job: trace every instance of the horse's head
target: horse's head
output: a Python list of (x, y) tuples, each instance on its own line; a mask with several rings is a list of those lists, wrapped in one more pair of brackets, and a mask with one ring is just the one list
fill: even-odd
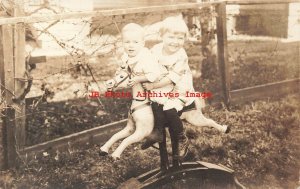
[(106, 81), (105, 84), (108, 91), (112, 91), (112, 90), (124, 88), (128, 88), (128, 85), (129, 73), (123, 69), (119, 71), (115, 74), (114, 78)]
[(106, 81), (98, 82), (91, 82), (87, 85), (86, 86), (89, 92), (97, 92), (104, 93), (108, 91), (111, 91), (119, 89), (128, 88), (128, 82), (129, 76), (128, 72), (124, 69), (121, 70), (116, 72), (115, 76), (111, 79)]

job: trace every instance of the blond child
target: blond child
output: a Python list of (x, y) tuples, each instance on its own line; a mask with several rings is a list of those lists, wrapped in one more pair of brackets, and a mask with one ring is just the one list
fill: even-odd
[(183, 107), (188, 106), (193, 104), (194, 100), (195, 99), (185, 96), (186, 91), (192, 92), (194, 91), (191, 71), (188, 64), (188, 58), (183, 46), (188, 33), (188, 29), (183, 19), (178, 17), (168, 17), (163, 22), (160, 32), (163, 42), (154, 46), (151, 50), (153, 54), (158, 58), (158, 62), (166, 68), (168, 72), (166, 76), (158, 82), (150, 83), (144, 83), (143, 87), (148, 90), (152, 90), (156, 88), (160, 88), (165, 86), (174, 85), (172, 92), (180, 95), (175, 98), (168, 98), (168, 100), (163, 103), (152, 102), (152, 107), (155, 120), (155, 125), (152, 134), (148, 137), (146, 142), (142, 145), (142, 149), (145, 149), (149, 147), (154, 143), (162, 141), (162, 132), (166, 123), (168, 124), (171, 137), (172, 143), (178, 144), (173, 151), (173, 159), (180, 159), (186, 155), (189, 143), (183, 129), (183, 125), (180, 116)]

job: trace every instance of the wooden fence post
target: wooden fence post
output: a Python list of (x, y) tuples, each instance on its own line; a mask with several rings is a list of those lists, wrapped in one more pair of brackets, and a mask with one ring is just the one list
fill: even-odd
[(15, 111), (14, 109), (10, 107), (5, 110), (4, 128), (5, 142), (5, 154), (6, 156), (4, 157), (5, 163), (4, 168), (8, 168), (15, 167), (17, 163), (17, 150), (16, 146), (15, 129), (15, 116), (14, 118)]
[[(1, 131), (0, 133), (1, 139), (0, 151), (2, 152), (0, 156), (0, 166), (3, 168), (9, 168), (17, 165), (18, 151), (25, 146), (25, 100), (21, 99), (16, 101), (12, 100), (18, 97), (24, 92), (26, 66), (25, 68), (25, 28), (23, 23), (18, 23), (12, 26), (7, 24), (0, 27), (0, 70), (1, 96), (4, 100), (1, 105), (1, 109), (5, 108), (3, 121), (1, 119), (0, 126)], [(23, 0), (15, 0), (13, 12), (14, 16), (23, 16), (23, 10), (19, 7), (23, 7)]]
[(5, 162), (5, 151), (4, 136), (4, 132), (3, 113), (4, 115), (3, 109), (5, 105), (4, 104), (4, 97), (3, 95), (5, 91), (4, 90), (2, 86), (4, 86), (4, 73), (3, 48), (3, 43), (2, 38), (3, 40), (2, 33), (2, 26), (0, 26), (0, 169), (4, 168)]
[[(25, 49), (25, 27), (24, 23), (19, 23), (14, 25), (14, 35), (13, 39), (14, 51), (14, 66), (15, 70), (14, 71), (15, 85), (14, 92), (16, 97), (19, 97), (24, 91), (25, 86), (27, 77), (26, 78)], [(17, 150), (24, 148), (25, 144), (25, 133), (26, 135), (25, 128), (26, 124), (25, 109), (25, 99), (20, 99), (20, 101), (15, 102), (15, 106), (18, 107), (15, 113), (15, 124), (16, 130), (15, 128), (16, 142)], [(20, 16), (24, 16), (24, 9), (23, 11), (24, 4), (24, 0), (15, 0), (14, 15), (15, 17)]]
[(226, 2), (223, 2), (217, 5), (216, 4), (217, 14), (217, 32), (218, 52), (218, 58), (219, 66), (222, 82), (223, 95), (225, 104), (228, 106), (228, 105), (230, 101), (230, 71), (228, 59), (227, 37), (226, 18)]
[(1, 40), (0, 44), (1, 48), (0, 59), (1, 86), (1, 92), (3, 92), (4, 102), (2, 105), (5, 106), (4, 117), (1, 130), (2, 130), (3, 137), (2, 141), (4, 153), (3, 154), (4, 163), (3, 167), (5, 168), (10, 167), (15, 165), (16, 161), (16, 155), (15, 134), (15, 130), (13, 122), (14, 118), (13, 111), (14, 111), (11, 106), (13, 104), (12, 100), (14, 96), (14, 69), (13, 46), (13, 31), (11, 25), (2, 25), (0, 33)]
[[(4, 140), (4, 125), (2, 115), (0, 118), (0, 171), (3, 167), (4, 169), (5, 163), (5, 155), (4, 142), (3, 144)], [(1, 110), (0, 110), (1, 112), (3, 111)]]

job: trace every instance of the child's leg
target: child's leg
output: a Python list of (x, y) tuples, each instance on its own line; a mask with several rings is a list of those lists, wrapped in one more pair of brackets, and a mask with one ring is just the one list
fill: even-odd
[(100, 149), (103, 153), (101, 154), (105, 155), (105, 152), (108, 153), (109, 149), (113, 144), (119, 140), (128, 136), (132, 133), (133, 133), (134, 128), (134, 124), (132, 116), (129, 115), (126, 127), (112, 136)]
[(154, 124), (155, 122), (154, 128), (152, 133), (154, 132), (158, 137), (160, 139), (159, 142), (161, 142), (163, 137), (163, 132), (165, 120), (165, 116), (163, 110), (163, 106), (159, 104), (155, 103), (151, 103), (153, 104), (151, 105), (154, 117)]
[(178, 167), (180, 166), (179, 149), (179, 143), (178, 136), (176, 136), (173, 129), (169, 126), (169, 131), (171, 140), (172, 150), (172, 161), (173, 167)]
[(151, 134), (147, 137), (146, 136), (146, 141), (142, 144), (141, 149), (143, 149), (143, 150), (148, 148), (152, 145), (157, 142), (162, 142), (163, 138), (163, 132), (165, 120), (165, 116), (163, 110), (163, 106), (156, 103), (152, 103), (151, 105), (154, 117), (154, 128)]
[(167, 121), (170, 128), (172, 132), (176, 136), (180, 136), (181, 138), (185, 137), (183, 129), (183, 124), (180, 118), (176, 109), (175, 108), (171, 108), (173, 109), (165, 110), (164, 112)]
[(133, 113), (133, 117), (135, 122), (136, 129), (134, 133), (128, 137), (124, 139), (114, 152), (112, 153), (112, 157), (115, 158), (120, 158), (120, 156), (127, 146), (128, 146), (134, 143), (139, 142), (142, 140), (152, 132), (154, 125), (154, 117), (152, 113), (152, 111), (149, 106), (149, 109), (147, 110), (141, 111), (137, 111)]
[(185, 156), (187, 152), (188, 145), (189, 143), (187, 138), (185, 134), (183, 129), (183, 125), (181, 120), (176, 109), (175, 108), (171, 108), (173, 109), (165, 110), (164, 112), (169, 125), (169, 129), (171, 137), (172, 143), (173, 154), (173, 158), (181, 158)]

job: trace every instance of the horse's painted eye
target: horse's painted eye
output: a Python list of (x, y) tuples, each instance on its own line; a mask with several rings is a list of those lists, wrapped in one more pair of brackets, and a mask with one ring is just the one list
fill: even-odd
[(122, 74), (120, 77), (121, 79), (125, 77), (123, 76)]

